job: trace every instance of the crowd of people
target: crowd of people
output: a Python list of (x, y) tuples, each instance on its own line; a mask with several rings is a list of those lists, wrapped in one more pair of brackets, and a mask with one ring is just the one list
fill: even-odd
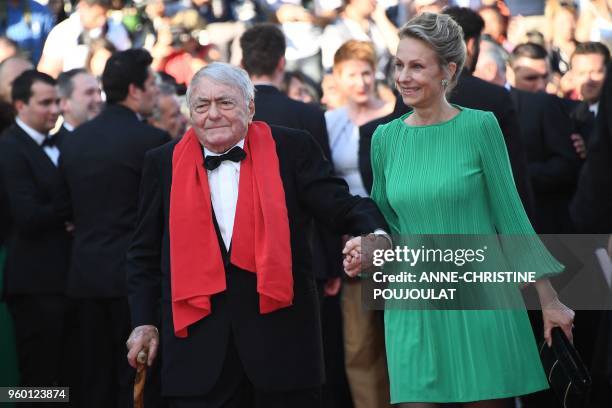
[[(612, 2), (603, 0), (7, 0), (0, 5), (0, 386), (69, 386), (71, 407), (132, 407), (138, 353), (146, 350), (148, 367), (143, 399), (146, 407), (298, 407), (355, 408), (464, 406), (472, 408), (561, 407), (544, 374), (536, 345), (551, 341), (551, 328), (559, 326), (572, 341), (594, 378), (589, 408), (609, 407), (612, 402), (612, 314), (604, 310), (572, 310), (564, 305), (546, 273), (533, 285), (542, 310), (363, 310), (361, 273), (368, 263), (361, 240), (386, 249), (396, 236), (411, 234), (612, 234), (612, 62)], [(530, 257), (539, 270), (560, 274), (564, 266), (543, 247), (535, 244), (507, 257)]]

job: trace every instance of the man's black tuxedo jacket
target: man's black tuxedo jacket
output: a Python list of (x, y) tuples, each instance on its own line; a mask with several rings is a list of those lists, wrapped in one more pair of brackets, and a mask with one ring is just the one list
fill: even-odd
[(535, 93), (522, 91), (512, 88), (510, 92), (512, 100), (519, 117), (521, 133), (526, 152), (530, 178), (535, 193), (536, 211), (535, 228), (537, 232), (542, 234), (563, 233), (571, 233), (572, 229), (568, 209), (569, 201), (574, 193), (580, 165), (580, 160), (573, 147), (570, 135), (572, 128), (569, 116), (564, 109), (558, 97), (543, 93)]
[[(274, 86), (264, 85), (256, 85), (254, 120), (263, 121), (269, 124), (307, 131), (317, 142), (322, 150), (325, 157), (331, 162), (331, 155), (324, 112), (318, 107), (293, 100), (284, 94)], [(341, 276), (342, 272), (342, 258), (341, 251), (342, 247), (340, 237), (332, 233), (323, 225), (315, 223), (311, 232), (311, 241), (313, 253), (314, 270), (317, 278), (325, 281), (328, 277)]]
[(593, 234), (597, 233), (606, 234), (612, 233), (612, 62), (607, 67), (606, 78), (602, 90), (598, 114), (595, 120), (595, 129), (589, 142), (587, 158), (581, 172), (577, 190), (571, 206), (571, 214), (579, 232)]
[(68, 294), (77, 297), (118, 297), (127, 295), (125, 264), (125, 257), (135, 225), (138, 201), (138, 192), (145, 152), (167, 142), (171, 139), (165, 132), (141, 122), (135, 113), (126, 107), (112, 104), (106, 107), (102, 113), (92, 120), (81, 125), (64, 140), (60, 165), (66, 193), (57, 200), (62, 212), (72, 216), (75, 226), (73, 254), (68, 281)]
[(8, 218), (11, 224), (8, 228), (7, 241), (6, 285), (5, 289), (6, 295), (17, 294), (49, 293), (54, 294), (64, 293), (69, 262), (71, 240), (65, 226), (65, 221), (55, 209), (53, 201), (60, 184), (60, 175), (58, 170), (42, 148), (17, 125), (13, 123), (0, 138), (0, 170), (4, 192), (8, 203)]
[(589, 141), (595, 130), (595, 114), (590, 111), (588, 102), (583, 101), (579, 101), (566, 99), (562, 99), (563, 104), (570, 117), (572, 124), (572, 133), (577, 133), (581, 135), (587, 145), (588, 145)]
[[(322, 345), (318, 302), (308, 238), (304, 233), (314, 218), (328, 225), (337, 233), (363, 234), (387, 226), (372, 200), (350, 196), (345, 181), (333, 177), (330, 164), (323, 157), (315, 141), (304, 131), (272, 126), (289, 219), (294, 281), (294, 301), (292, 306), (264, 315), (259, 313), (255, 274), (235, 267), (225, 258), (227, 290), (212, 297), (212, 314), (189, 327), (189, 337), (182, 339), (174, 336), (171, 307), (169, 237), (168, 222), (172, 176), (172, 155), (176, 142), (167, 144), (148, 153), (145, 160), (136, 233), (128, 254), (128, 286), (133, 325), (155, 324), (160, 298), (162, 310), (161, 342), (162, 358), (162, 387), (164, 395), (204, 395), (213, 387), (221, 370), (230, 335), (235, 343), (248, 378), (258, 389), (285, 390), (319, 386), (323, 380)], [(223, 252), (222, 240), (218, 239)]]

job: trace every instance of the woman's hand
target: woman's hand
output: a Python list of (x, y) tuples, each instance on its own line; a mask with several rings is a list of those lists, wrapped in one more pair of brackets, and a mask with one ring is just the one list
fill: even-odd
[[(360, 274), (362, 271), (370, 269), (373, 265), (373, 259), (372, 254), (374, 250), (380, 249), (384, 250), (388, 249), (392, 246), (390, 237), (385, 233), (374, 233), (363, 237), (359, 236), (348, 240), (342, 252), (344, 256), (343, 266), (345, 271), (350, 277), (354, 277)], [(367, 253), (364, 254), (362, 250), (362, 240), (367, 240), (366, 245), (366, 249)]]
[(549, 348), (552, 344), (551, 330), (555, 327), (560, 327), (570, 342), (573, 343), (573, 335), (572, 331), (575, 312), (566, 306), (557, 298), (556, 298), (542, 308), (544, 327), (544, 338)]

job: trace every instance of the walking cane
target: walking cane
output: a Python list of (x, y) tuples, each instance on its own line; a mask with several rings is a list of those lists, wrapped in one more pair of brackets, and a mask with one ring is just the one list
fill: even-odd
[(147, 366), (146, 364), (148, 356), (146, 350), (141, 350), (137, 356), (137, 370), (135, 378), (134, 387), (134, 408), (144, 408), (144, 387), (146, 378)]

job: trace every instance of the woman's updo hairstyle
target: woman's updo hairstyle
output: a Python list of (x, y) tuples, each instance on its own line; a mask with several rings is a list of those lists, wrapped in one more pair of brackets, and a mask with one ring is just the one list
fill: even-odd
[(461, 27), (449, 15), (443, 14), (430, 13), (426, 12), (419, 15), (411, 19), (400, 29), (399, 34), (400, 40), (406, 38), (413, 38), (424, 42), (436, 53), (441, 67), (446, 70), (449, 63), (454, 62), (457, 68), (455, 73), (446, 86), (446, 94), (456, 85), (458, 77), (463, 69), (466, 57), (466, 49), (463, 31)]

